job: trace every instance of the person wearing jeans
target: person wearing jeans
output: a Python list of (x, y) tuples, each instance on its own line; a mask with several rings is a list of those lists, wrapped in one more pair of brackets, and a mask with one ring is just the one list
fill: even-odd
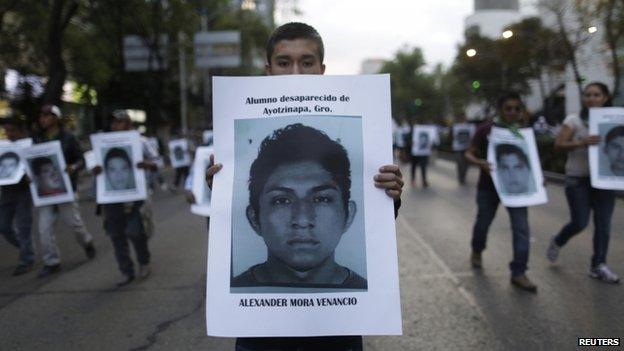
[[(513, 134), (521, 136), (519, 129), (522, 125), (522, 113), (524, 108), (519, 94), (512, 92), (504, 95), (500, 98), (497, 104), (499, 116), (492, 121), (486, 122), (478, 128), (465, 155), (467, 160), (481, 168), (477, 191), (477, 215), (472, 234), (472, 246), (471, 263), (474, 268), (482, 268), (482, 253), (485, 249), (488, 230), (495, 216), (500, 200), (491, 176), (492, 169), (490, 164), (487, 160), (487, 154), (490, 133), (493, 126), (507, 129)], [(509, 266), (511, 271), (511, 284), (523, 290), (535, 293), (538, 287), (526, 276), (530, 245), (530, 232), (528, 220), (528, 211), (527, 207), (513, 208), (507, 207), (511, 223), (512, 233), (513, 259)]]
[[(519, 276), (524, 274), (527, 269), (527, 264), (529, 256), (530, 239), (528, 219), (528, 209), (525, 207), (514, 208), (506, 207), (511, 222), (512, 234), (513, 258), (509, 266), (512, 276)], [(491, 224), (494, 219), (500, 200), (496, 191), (482, 189), (477, 192), (477, 200), (478, 212), (476, 221), (473, 232), (472, 245), (473, 252), (480, 253), (485, 250), (488, 231)]]
[(593, 254), (589, 273), (590, 277), (610, 283), (619, 283), (620, 279), (606, 264), (606, 260), (610, 236), (611, 219), (614, 210), (615, 198), (615, 191), (598, 189), (591, 186), (588, 156), (588, 146), (600, 144), (600, 136), (589, 135), (588, 125), (589, 109), (599, 107), (607, 107), (612, 105), (608, 87), (604, 83), (595, 82), (587, 85), (584, 90), (582, 99), (583, 107), (580, 115), (570, 115), (564, 120), (562, 128), (555, 142), (556, 149), (567, 151), (565, 190), (571, 217), (571, 221), (562, 228), (552, 239), (546, 254), (547, 258), (554, 263), (558, 258), (561, 248), (574, 236), (587, 227), (592, 209), (594, 214)]

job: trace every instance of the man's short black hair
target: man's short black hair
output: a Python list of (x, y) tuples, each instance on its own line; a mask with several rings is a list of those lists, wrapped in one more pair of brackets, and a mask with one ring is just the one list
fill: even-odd
[(619, 126), (610, 130), (607, 134), (605, 138), (605, 144), (607, 144), (617, 137), (624, 137), (624, 126)]
[(25, 128), (25, 120), (23, 117), (19, 117), (14, 115), (10, 115), (12, 116), (7, 117), (2, 120), (2, 124), (3, 126), (10, 125), (22, 130)]
[(31, 162), (31, 165), (33, 172), (37, 177), (41, 174), (41, 170), (43, 166), (48, 165), (46, 164), (54, 165), (51, 159), (51, 158), (43, 156), (42, 156), (34, 158)]
[(505, 155), (516, 155), (520, 161), (524, 163), (528, 168), (531, 168), (528, 158), (524, 151), (516, 145), (510, 144), (498, 144), (495, 148), (495, 152), (497, 163), (501, 161), (499, 160)]
[(5, 153), (0, 156), (0, 162), (4, 161), (3, 160), (11, 158), (17, 160), (15, 161), (19, 162), (19, 157), (17, 153), (10, 151)]
[(320, 35), (315, 28), (307, 24), (299, 22), (291, 22), (281, 26), (274, 30), (274, 31), (269, 38), (267, 43), (266, 50), (267, 63), (271, 65), (271, 59), (275, 47), (279, 41), (285, 40), (306, 39), (314, 41), (317, 45), (319, 53), (320, 62), (322, 65), (324, 58), (324, 47), (322, 39)]
[(260, 146), (258, 156), (251, 165), (249, 183), (250, 204), (256, 213), (259, 213), (259, 201), (260, 195), (269, 177), (276, 168), (282, 165), (308, 161), (317, 162), (324, 169), (329, 172), (341, 191), (344, 209), (346, 214), (350, 197), (351, 180), (350, 175), (350, 162), (345, 148), (339, 143), (331, 139), (323, 132), (314, 128), (299, 123), (289, 125), (275, 131), (264, 139)]
[(509, 91), (511, 92), (507, 92), (500, 96), (497, 102), (497, 107), (499, 110), (502, 109), (503, 105), (509, 100), (517, 100), (521, 102), (522, 104), (522, 99), (520, 94), (514, 91)]
[(110, 149), (107, 153), (105, 157), (104, 162), (105, 167), (107, 166), (109, 161), (113, 158), (120, 158), (127, 162), (130, 167), (132, 166), (132, 162), (128, 154), (124, 149), (116, 147)]

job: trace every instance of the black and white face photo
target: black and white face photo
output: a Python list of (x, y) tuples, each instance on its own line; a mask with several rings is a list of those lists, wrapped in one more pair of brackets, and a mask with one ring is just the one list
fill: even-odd
[(469, 144), (470, 140), (470, 131), (468, 130), (463, 129), (458, 131), (456, 136), (457, 140), (457, 143), (462, 146), (466, 146)]
[(0, 179), (10, 178), (14, 175), (18, 168), (19, 164), (19, 156), (14, 152), (10, 152), (3, 153), (0, 157)]
[(514, 195), (530, 193), (534, 191), (533, 176), (530, 166), (529, 160), (525, 152), (518, 146), (511, 144), (500, 144), (495, 147), (496, 155), (498, 177), (504, 193)]
[(29, 160), (35, 179), (38, 195), (41, 197), (62, 194), (67, 192), (62, 174), (55, 156), (41, 156)]
[(429, 147), (430, 140), (429, 133), (425, 132), (420, 132), (418, 136), (418, 141), (419, 149), (422, 150), (427, 150)]
[(135, 189), (134, 169), (132, 160), (127, 150), (120, 147), (115, 147), (108, 150), (105, 155), (104, 162), (104, 169), (106, 180), (107, 190), (114, 190), (112, 191)]
[(176, 145), (173, 150), (174, 158), (179, 161), (183, 161), (185, 156), (185, 151), (182, 146), (178, 145)]
[(266, 251), (266, 261), (255, 265), (232, 278), (232, 287), (255, 286), (318, 287), (358, 289), (366, 289), (366, 279), (336, 261), (335, 252), (345, 234), (350, 228), (358, 210), (357, 204), (351, 197), (351, 167), (348, 152), (340, 142), (329, 137), (321, 130), (299, 123), (294, 123), (273, 131), (271, 135), (264, 138), (249, 171), (249, 201), (245, 212), (250, 229), (263, 240)]
[(624, 177), (624, 126), (613, 127), (607, 134), (606, 133), (604, 147), (603, 151), (608, 162), (608, 168), (614, 176)]

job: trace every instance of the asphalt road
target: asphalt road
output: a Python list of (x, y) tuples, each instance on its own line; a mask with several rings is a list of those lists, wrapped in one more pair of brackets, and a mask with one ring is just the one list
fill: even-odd
[[(569, 218), (562, 188), (558, 185), (549, 186), (550, 203), (530, 210), (532, 241), (529, 276), (540, 286), (536, 295), (515, 290), (509, 283), (508, 263), (511, 258), (511, 236), (507, 214), (502, 207), (491, 229), (482, 271), (472, 271), (468, 263), (470, 234), (476, 209), (474, 205), (476, 170), (471, 170), (468, 186), (459, 186), (455, 180), (453, 164), (438, 159), (430, 171), (430, 189), (406, 187), (400, 216), (397, 220), (404, 336), (398, 337), (365, 337), (365, 350), (567, 350), (575, 348), (578, 337), (624, 337), (624, 287), (604, 284), (587, 277), (591, 247), (591, 227), (569, 243), (563, 250), (558, 265), (549, 264), (544, 255), (549, 239)], [(120, 280), (110, 243), (102, 231), (101, 218), (94, 216), (93, 201), (81, 201), (82, 213), (95, 238), (99, 255), (90, 262), (62, 224), (58, 226), (58, 241), (61, 249), (63, 272), (43, 280), (36, 279), (36, 270), (21, 277), (9, 277), (17, 258), (17, 250), (0, 240), (0, 350), (233, 350), (233, 340), (205, 336), (204, 316), (205, 274), (207, 236), (205, 220), (191, 214), (181, 195), (157, 192), (155, 214), (157, 232), (150, 242), (153, 274), (147, 279), (118, 290), (114, 284)], [(613, 225), (609, 262), (613, 270), (624, 275), (624, 202), (618, 200)]]

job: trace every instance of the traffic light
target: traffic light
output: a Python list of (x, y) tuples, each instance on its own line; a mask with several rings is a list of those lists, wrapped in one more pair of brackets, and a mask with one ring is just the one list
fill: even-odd
[(418, 107), (422, 106), (422, 99), (418, 98), (414, 100), (414, 104), (417, 108)]
[(478, 90), (481, 86), (481, 84), (479, 80), (475, 80), (472, 82), (472, 86), (474, 90)]

